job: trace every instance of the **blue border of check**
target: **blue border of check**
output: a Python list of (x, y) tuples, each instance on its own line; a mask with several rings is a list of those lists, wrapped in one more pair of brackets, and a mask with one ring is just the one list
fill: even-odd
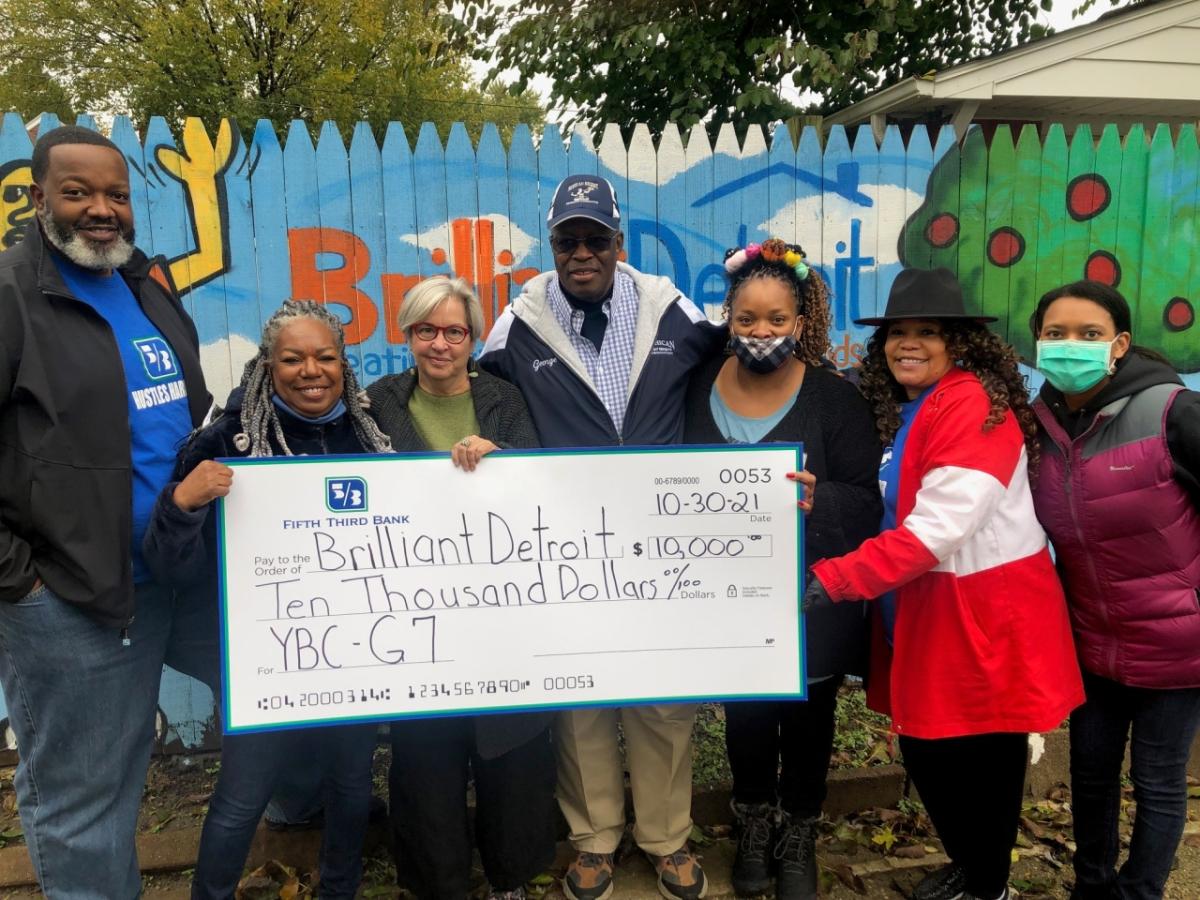
[[(241, 734), (293, 730), (334, 725), (348, 725), (475, 715), (499, 715), (513, 713), (597, 707), (614, 707), (711, 702), (739, 702), (761, 700), (807, 700), (806, 657), (806, 616), (798, 616), (800, 691), (795, 693), (710, 695), (594, 701), (565, 704), (532, 704), (498, 707), (462, 708), (449, 711), (398, 713), (330, 718), (230, 728), (229, 687), (229, 671), (227, 601), (228, 597), (225, 558), (225, 504), (223, 498), (218, 501), (217, 514), (221, 680), (222, 733)], [(794, 470), (802, 469), (804, 456), (802, 443), (759, 444), (627, 445), (620, 447), (536, 448), (517, 450), (498, 450), (490, 455), (511, 457), (534, 456), (565, 456), (634, 453), (675, 454), (714, 450), (733, 453), (752, 451), (794, 449)], [(390, 454), (337, 454), (314, 456), (287, 457), (288, 465), (404, 458), (416, 459), (449, 458), (450, 452), (425, 451)], [(797, 604), (804, 592), (804, 549), (805, 527), (804, 515), (797, 509)], [(280, 457), (234, 458), (218, 460), (233, 468), (280, 463)], [(797, 482), (796, 489), (798, 498), (803, 487)]]

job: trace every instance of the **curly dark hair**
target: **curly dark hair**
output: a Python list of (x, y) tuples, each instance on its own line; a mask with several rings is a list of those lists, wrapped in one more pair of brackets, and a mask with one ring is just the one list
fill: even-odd
[[(759, 279), (772, 279), (782, 284), (795, 298), (797, 314), (804, 318), (803, 330), (797, 342), (794, 354), (800, 361), (816, 366), (822, 366), (830, 348), (829, 332), (832, 321), (828, 297), (828, 288), (820, 274), (813, 268), (808, 269), (807, 277), (801, 279), (793, 268), (783, 258), (788, 251), (805, 256), (799, 245), (788, 244), (776, 237), (761, 243), (762, 250), (759, 255), (727, 275), (730, 284), (722, 306), (722, 319), (729, 322), (733, 304), (741, 290), (748, 282)], [(738, 251), (735, 247), (726, 253), (726, 258)]]
[[(948, 354), (956, 365), (978, 377), (990, 401), (990, 411), (982, 430), (987, 431), (1003, 422), (1007, 410), (1012, 411), (1023, 434), (1031, 472), (1036, 470), (1040, 454), (1035, 416), (1030, 406), (1027, 386), (1018, 368), (1019, 357), (1015, 349), (981, 324), (970, 320), (940, 320)], [(908, 399), (904, 390), (891, 374), (884, 351), (889, 324), (884, 322), (868, 340), (861, 374), (860, 389), (874, 412), (876, 426), (884, 444), (890, 443), (900, 426), (900, 405)]]

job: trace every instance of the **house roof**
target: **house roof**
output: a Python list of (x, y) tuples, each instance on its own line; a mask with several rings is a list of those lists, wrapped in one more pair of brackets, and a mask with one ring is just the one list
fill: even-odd
[(858, 124), (875, 116), (924, 113), (970, 107), (974, 117), (995, 119), (1126, 118), (1160, 121), (1200, 121), (1200, 0), (1153, 0), (1116, 11), (1092, 22), (927, 76), (910, 78), (881, 90), (823, 119), (825, 124)]

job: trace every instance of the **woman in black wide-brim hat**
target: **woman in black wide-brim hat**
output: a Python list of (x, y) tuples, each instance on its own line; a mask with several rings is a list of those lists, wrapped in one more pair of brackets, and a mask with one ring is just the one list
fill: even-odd
[(869, 341), (860, 381), (885, 447), (879, 475), (885, 510), (879, 535), (848, 554), (814, 564), (804, 603), (806, 610), (832, 602), (875, 598), (868, 704), (891, 716), (907, 768), (952, 862), (920, 883), (913, 896), (922, 900), (996, 900), (1008, 897), (1007, 879), (1022, 801), (1028, 733), (1055, 728), (1084, 699), (1063, 593), (1033, 508), (1026, 468), (1037, 459), (1036, 428), (1014, 350), (986, 328), (988, 318), (966, 314), (959, 281), (947, 269), (907, 270), (896, 277), (884, 315), (858, 321), (879, 327)]

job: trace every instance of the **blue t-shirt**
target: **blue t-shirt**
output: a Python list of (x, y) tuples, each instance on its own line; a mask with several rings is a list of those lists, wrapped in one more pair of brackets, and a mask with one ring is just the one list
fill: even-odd
[[(883, 502), (883, 512), (880, 528), (881, 532), (895, 528), (897, 523), (898, 488), (902, 458), (910, 427), (923, 403), (935, 385), (924, 390), (918, 397), (900, 405), (900, 425), (891, 445), (884, 449), (879, 468), (879, 487)], [(897, 606), (896, 591), (891, 591), (878, 598), (889, 646), (893, 643)]]
[(184, 380), (173, 350), (143, 311), (123, 278), (116, 272), (106, 276), (57, 257), (55, 261), (66, 284), (76, 298), (87, 303), (108, 322), (120, 351), (127, 386), (132, 470), (132, 510), (133, 516), (132, 557), (134, 580), (140, 582), (150, 578), (141, 555), (141, 544), (158, 494), (171, 476), (178, 446), (191, 430), (191, 419)]
[(737, 444), (755, 444), (763, 440), (778, 424), (793, 407), (799, 392), (800, 387), (776, 410), (767, 416), (759, 418), (742, 416), (731, 410), (720, 396), (715, 382), (710, 393), (710, 410), (718, 429), (727, 442)]

